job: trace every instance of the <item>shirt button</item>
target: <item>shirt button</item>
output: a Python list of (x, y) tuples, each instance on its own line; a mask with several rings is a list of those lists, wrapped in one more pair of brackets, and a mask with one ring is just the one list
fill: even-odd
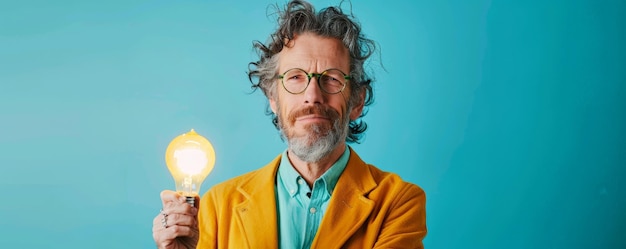
[(297, 183), (298, 181), (298, 184), (302, 185), (304, 182), (302, 179), (298, 179)]
[(314, 208), (310, 208), (310, 213), (312, 214), (316, 213), (316, 209)]
[(295, 193), (295, 189), (294, 191), (293, 189), (289, 191), (292, 195), (293, 194)]

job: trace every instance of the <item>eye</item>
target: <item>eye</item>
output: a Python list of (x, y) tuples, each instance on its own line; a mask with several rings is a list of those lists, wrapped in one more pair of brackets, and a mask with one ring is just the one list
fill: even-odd
[(339, 81), (337, 78), (329, 75), (327, 75), (324, 80), (329, 81)]
[(304, 77), (301, 75), (290, 75), (288, 79), (289, 80), (296, 80), (301, 79)]
[(299, 84), (306, 83), (308, 80), (307, 76), (305, 73), (297, 71), (298, 70), (293, 70), (286, 73), (283, 78), (284, 82), (291, 84)]
[(342, 82), (339, 77), (331, 75), (322, 75), (320, 80), (326, 84), (337, 85), (341, 85), (342, 83)]

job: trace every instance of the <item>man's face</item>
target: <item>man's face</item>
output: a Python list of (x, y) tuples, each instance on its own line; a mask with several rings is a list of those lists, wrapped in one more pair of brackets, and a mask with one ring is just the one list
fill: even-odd
[[(335, 94), (328, 94), (321, 90), (314, 76), (304, 92), (299, 94), (291, 94), (284, 89), (280, 80), (275, 83), (276, 90), (274, 96), (269, 100), (271, 108), (278, 117), (281, 131), (287, 140), (291, 151), (302, 160), (315, 163), (328, 154), (341, 143), (345, 143), (349, 121), (358, 118), (363, 108), (363, 100), (359, 101), (359, 105), (349, 108), (348, 103), (351, 89), (348, 81), (343, 92)], [(293, 68), (299, 68), (311, 73), (320, 73), (328, 69), (338, 69), (349, 75), (350, 63), (349, 51), (339, 39), (321, 37), (310, 33), (304, 33), (295, 37), (288, 46), (285, 46), (279, 55), (279, 73), (282, 74), (286, 71)]]

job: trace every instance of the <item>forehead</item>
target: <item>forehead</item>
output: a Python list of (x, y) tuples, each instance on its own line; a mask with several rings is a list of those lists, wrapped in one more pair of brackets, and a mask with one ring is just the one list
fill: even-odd
[(345, 72), (349, 72), (349, 50), (343, 44), (341, 40), (334, 38), (324, 37), (310, 33), (296, 35), (283, 49), (279, 55), (279, 66), (281, 70), (286, 70), (292, 68), (301, 68), (305, 70), (318, 71), (322, 71), (329, 68), (336, 68)]

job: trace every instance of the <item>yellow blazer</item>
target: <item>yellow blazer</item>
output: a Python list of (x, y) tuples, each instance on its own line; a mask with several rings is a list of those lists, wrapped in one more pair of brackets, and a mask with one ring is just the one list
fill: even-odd
[[(402, 181), (398, 175), (381, 171), (372, 165), (365, 164), (352, 149), (350, 158), (344, 171), (338, 181), (311, 248), (423, 248), (422, 240), (427, 232), (425, 220), (425, 192), (416, 185)], [(200, 238), (197, 248), (278, 248), (278, 232), (275, 189), (276, 174), (281, 158), (280, 155), (264, 167), (214, 186), (202, 197), (198, 216), (199, 222)]]

